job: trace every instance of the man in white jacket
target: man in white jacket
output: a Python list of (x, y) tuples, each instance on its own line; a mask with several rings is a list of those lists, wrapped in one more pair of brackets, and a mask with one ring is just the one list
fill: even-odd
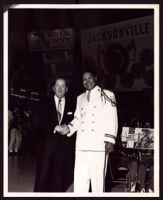
[(70, 124), (62, 126), (57, 126), (55, 129), (64, 135), (65, 133), (69, 137), (77, 131), (76, 148), (75, 166), (74, 179), (74, 192), (81, 193), (85, 192), (89, 192), (90, 181), (91, 182), (92, 192), (99, 193), (104, 192), (104, 185), (106, 164), (107, 162), (106, 157), (106, 153), (113, 151), (113, 146), (115, 143), (118, 128), (117, 111), (115, 97), (113, 92), (106, 90), (104, 90), (97, 85), (97, 76), (92, 72), (88, 71), (83, 73), (83, 85), (86, 90), (87, 91), (78, 96), (76, 110), (73, 119)]

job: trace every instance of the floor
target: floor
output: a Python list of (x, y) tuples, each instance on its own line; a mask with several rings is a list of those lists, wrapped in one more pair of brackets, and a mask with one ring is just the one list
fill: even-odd
[[(9, 156), (8, 161), (8, 178), (9, 176), (8, 185), (8, 192), (33, 192), (34, 183), (35, 177), (35, 164), (36, 156), (33, 154), (29, 153), (25, 155), (15, 155)], [(124, 184), (117, 184), (111, 187), (111, 192), (125, 192), (126, 190), (126, 185)], [(73, 184), (68, 188), (67, 192), (73, 192)]]
[(27, 154), (29, 155), (24, 155), (16, 156), (18, 155), (9, 156), (8, 163), (8, 191), (11, 192), (32, 192), (33, 190), (34, 183), (35, 177), (35, 156), (32, 154)]

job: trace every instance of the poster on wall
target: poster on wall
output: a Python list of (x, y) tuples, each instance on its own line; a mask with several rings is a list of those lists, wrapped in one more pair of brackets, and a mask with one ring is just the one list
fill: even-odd
[(48, 74), (55, 76), (53, 75), (72, 75), (73, 71), (74, 53), (73, 54), (74, 48), (74, 31), (71, 27), (66, 29), (59, 29), (51, 30), (36, 32), (29, 32), (28, 35), (29, 50), (32, 51), (38, 51), (42, 52), (43, 59), (45, 64), (50, 65), (50, 71), (52, 71)]
[(28, 35), (29, 49), (33, 51), (36, 50), (47, 50), (69, 48), (73, 48), (74, 46), (74, 31), (72, 28), (69, 28), (65, 29), (61, 29), (49, 30), (37, 32), (36, 31), (28, 32)]
[(101, 83), (106, 87), (116, 92), (127, 91), (138, 91), (142, 90), (146, 88), (153, 88), (154, 57), (153, 22), (153, 16), (145, 16), (147, 17), (138, 18), (130, 20), (112, 24), (96, 27), (81, 31), (81, 42), (82, 56), (83, 66), (86, 68), (92, 68), (96, 69), (96, 73), (102, 78)]

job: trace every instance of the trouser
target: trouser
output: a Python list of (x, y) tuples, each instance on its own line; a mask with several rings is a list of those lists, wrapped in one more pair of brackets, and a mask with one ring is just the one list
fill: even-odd
[(71, 154), (63, 155), (59, 152), (60, 153), (56, 153), (53, 155), (48, 157), (44, 157), (38, 156), (37, 160), (36, 175), (34, 188), (34, 192), (66, 192), (66, 191), (72, 183), (73, 181), (74, 161), (73, 157)]
[(77, 149), (76, 153), (75, 162), (74, 181), (74, 192), (89, 192), (90, 181), (91, 183), (92, 192), (95, 192), (100, 193), (104, 192), (104, 188), (105, 170), (106, 166), (105, 165), (105, 152), (101, 152), (85, 151), (78, 151)]
[(128, 178), (130, 182), (135, 182), (136, 183), (138, 176), (138, 166), (139, 168), (137, 160), (133, 160), (129, 162), (131, 163), (128, 164)]
[(145, 185), (147, 173), (147, 167), (149, 170), (149, 187), (152, 191), (154, 189), (153, 186), (154, 188), (153, 184), (154, 186), (153, 181), (154, 181), (153, 178), (154, 180), (153, 169), (153, 155), (142, 155), (142, 160), (139, 167), (139, 172), (140, 186), (141, 188), (145, 188)]
[(10, 132), (10, 139), (9, 146), (9, 150), (19, 150), (20, 146), (21, 146), (22, 136), (19, 130), (15, 128), (12, 128)]
[[(146, 187), (145, 186), (145, 185), (147, 173), (147, 166), (146, 166), (142, 164), (141, 163), (139, 170), (140, 185), (141, 189)], [(152, 166), (150, 167), (149, 168), (149, 188), (153, 191), (154, 191), (153, 176), (153, 166)]]

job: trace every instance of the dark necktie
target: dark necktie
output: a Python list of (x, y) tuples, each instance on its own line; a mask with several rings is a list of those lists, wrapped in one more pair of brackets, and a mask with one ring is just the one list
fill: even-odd
[(58, 120), (59, 125), (61, 121), (62, 111), (62, 106), (61, 101), (63, 100), (59, 99), (58, 104), (57, 110)]

